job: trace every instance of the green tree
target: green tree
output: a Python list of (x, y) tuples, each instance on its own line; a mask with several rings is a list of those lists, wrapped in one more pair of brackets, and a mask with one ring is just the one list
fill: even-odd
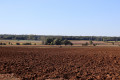
[(53, 39), (48, 38), (45, 42), (46, 45), (50, 45), (51, 43), (52, 41), (53, 43)]
[(23, 45), (33, 45), (30, 43), (23, 43)]
[(81, 45), (83, 46), (88, 46), (88, 42), (87, 42), (83, 44)]
[(71, 47), (73, 44), (74, 43), (70, 43)]
[(55, 39), (53, 42), (53, 44), (57, 45), (61, 45), (62, 44), (62, 40), (60, 39)]
[(91, 40), (89, 42), (91, 46), (93, 43), (93, 41)]
[(98, 44), (93, 44), (93, 46), (96, 46)]
[(74, 44), (67, 40), (64, 40), (63, 43), (66, 47), (66, 45), (71, 45), (72, 46)]
[(16, 45), (20, 45), (20, 43), (16, 43)]
[(9, 45), (11, 45), (11, 42), (8, 42)]

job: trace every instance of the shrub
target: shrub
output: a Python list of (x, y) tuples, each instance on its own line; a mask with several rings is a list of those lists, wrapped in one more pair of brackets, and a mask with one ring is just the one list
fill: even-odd
[(93, 44), (93, 46), (96, 46), (98, 44)]
[(62, 40), (59, 39), (55, 39), (53, 42), (53, 44), (57, 45), (61, 45), (62, 44)]
[(6, 43), (2, 43), (2, 45), (6, 45)]
[(23, 43), (23, 45), (31, 45), (31, 43)]
[(64, 45), (71, 45), (72, 47), (73, 43), (69, 42), (71, 41), (65, 40), (63, 42)]
[(52, 41), (50, 44), (50, 45), (54, 45)]
[(52, 43), (54, 39), (52, 39), (48, 38), (45, 42), (45, 45), (50, 45), (51, 43), (51, 41)]
[(91, 46), (93, 43), (93, 41), (91, 40), (89, 42)]
[(71, 47), (73, 44), (74, 43), (70, 43)]
[(16, 43), (16, 45), (20, 45), (20, 43)]
[(3, 44), (1, 43), (0, 43), (1, 46)]
[(53, 39), (49, 38), (45, 41), (45, 45), (60, 45), (64, 44), (65, 45), (71, 45), (72, 46), (74, 44), (72, 43), (68, 40), (64, 40), (56, 38), (57, 39), (53, 38), (51, 38)]
[(83, 46), (88, 46), (88, 42), (87, 42), (83, 44), (81, 45)]

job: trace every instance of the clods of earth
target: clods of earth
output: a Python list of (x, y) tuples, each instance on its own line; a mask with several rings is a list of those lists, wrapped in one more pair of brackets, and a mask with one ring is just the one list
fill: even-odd
[[(72, 48), (34, 48), (15, 47), (0, 47), (0, 79), (9, 77), (9, 80), (120, 80), (120, 47), (90, 47)], [(7, 77), (5, 76), (8, 75)], [(12, 74), (12, 78), (11, 76)], [(14, 75), (14, 79), (13, 77)]]

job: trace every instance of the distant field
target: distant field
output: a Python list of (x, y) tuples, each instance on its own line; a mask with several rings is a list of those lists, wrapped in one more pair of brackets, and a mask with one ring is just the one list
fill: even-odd
[(0, 43), (7, 43), (5, 44), (9, 45), (9, 42), (13, 44), (14, 45), (16, 45), (16, 43), (21, 43), (19, 44), (28, 43), (35, 44), (36, 42), (36, 45), (42, 45), (42, 41), (32, 40), (0, 40)]
[[(23, 43), (31, 43), (32, 45), (33, 47), (33, 45), (37, 46), (42, 45), (42, 41), (34, 40), (0, 40), (0, 43), (6, 43), (7, 47), (8, 45), (12, 45), (12, 46), (17, 44), (15, 43), (20, 43), (19, 47), (20, 45), (21, 47)], [(106, 41), (108, 42), (100, 41), (93, 41), (94, 44), (98, 44), (95, 46), (119, 46), (120, 45), (120, 41), (114, 42), (116, 41)], [(85, 44), (87, 42), (89, 44), (90, 41), (86, 40), (70, 40), (73, 44), (73, 46), (82, 46), (82, 44)], [(52, 47), (54, 46), (56, 45), (52, 45)], [(91, 45), (87, 45), (90, 46), (91, 46)], [(30, 44), (30, 46), (31, 46), (31, 45)]]
[[(92, 42), (98, 45), (113, 45), (114, 42), (114, 46), (115, 45), (120, 45), (120, 41), (115, 42), (116, 41), (110, 41), (106, 42), (102, 41), (94, 41)], [(75, 45), (81, 45), (87, 42), (89, 43), (89, 41), (87, 40), (69, 40)]]

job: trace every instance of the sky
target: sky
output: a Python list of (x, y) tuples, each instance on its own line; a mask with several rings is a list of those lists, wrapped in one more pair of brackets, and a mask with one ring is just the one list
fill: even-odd
[(55, 35), (74, 36), (120, 36), (120, 0), (0, 0), (0, 34), (26, 34), (45, 35)]

